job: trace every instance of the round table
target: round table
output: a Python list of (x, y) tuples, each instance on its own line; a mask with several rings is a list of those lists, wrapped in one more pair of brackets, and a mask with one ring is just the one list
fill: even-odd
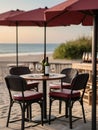
[(33, 73), (34, 74), (29, 74), (21, 75), (21, 77), (25, 78), (27, 80), (39, 80), (43, 82), (43, 100), (44, 98), (43, 103), (43, 117), (45, 121), (49, 119), (46, 118), (48, 118), (47, 113), (47, 80), (58, 80), (63, 78), (67, 75), (63, 74), (55, 73), (50, 73), (49, 76), (44, 76), (44, 74), (40, 73), (35, 74)]

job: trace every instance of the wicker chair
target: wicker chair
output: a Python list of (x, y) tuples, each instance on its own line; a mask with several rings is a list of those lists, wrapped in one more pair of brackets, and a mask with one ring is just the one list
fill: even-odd
[[(10, 70), (10, 74), (15, 75), (21, 75), (26, 74), (30, 74), (31, 72), (29, 68), (29, 67), (24, 66), (21, 66), (17, 67), (12, 67)], [(38, 87), (39, 83), (38, 81), (32, 81), (28, 80), (27, 83), (28, 91), (30, 89), (34, 89), (32, 90), (38, 91)]]
[[(8, 115), (6, 127), (7, 125), (7, 128), (10, 122), (11, 111), (14, 103), (18, 103), (20, 105), (22, 118), (21, 121), (21, 130), (24, 130), (25, 126), (25, 121), (29, 121), (30, 123), (31, 119), (30, 117), (30, 119), (26, 117), (25, 116), (25, 111), (27, 110), (28, 106), (30, 106), (34, 103), (38, 103), (40, 105), (41, 109), (41, 123), (43, 126), (43, 94), (39, 92), (31, 91), (27, 90), (27, 84), (26, 80), (21, 77), (20, 77), (16, 75), (10, 75), (5, 77), (6, 85), (7, 86), (10, 98), (10, 103)], [(18, 120), (16, 120), (11, 121), (14, 122)], [(15, 92), (17, 93), (12, 93)], [(31, 113), (30, 114), (31, 116)]]
[[(63, 89), (58, 91), (60, 92), (56, 92), (52, 91), (49, 93), (50, 104), (49, 111), (49, 123), (50, 125), (51, 114), (51, 110), (52, 102), (56, 100), (63, 101), (66, 103), (66, 114), (65, 112), (66, 118), (69, 116), (69, 125), (71, 129), (72, 127), (72, 121), (73, 123), (72, 116), (72, 108), (75, 102), (78, 101), (79, 101), (81, 106), (82, 106), (82, 110), (83, 114), (84, 122), (86, 122), (84, 108), (83, 101), (83, 97), (85, 92), (86, 86), (89, 76), (89, 74), (88, 73), (84, 73), (82, 74), (78, 74), (72, 81), (70, 87), (72, 89)], [(79, 91), (82, 90), (81, 92)]]
[[(65, 78), (61, 79), (61, 82), (57, 83), (53, 83), (49, 84), (50, 88), (50, 91), (53, 91), (58, 90), (62, 88), (65, 89), (63, 88), (67, 89), (65, 88), (70, 89), (70, 85), (74, 77), (76, 77), (78, 74), (78, 70), (71, 68), (66, 68), (62, 70), (61, 73), (61, 74), (65, 74), (67, 76)], [(61, 115), (61, 103), (62, 103), (60, 100), (59, 107), (59, 112)]]

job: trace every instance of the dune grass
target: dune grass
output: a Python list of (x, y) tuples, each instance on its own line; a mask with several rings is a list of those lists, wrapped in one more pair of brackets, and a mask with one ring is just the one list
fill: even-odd
[(53, 54), (53, 58), (56, 59), (65, 59), (63, 58), (70, 59), (81, 59), (83, 54), (83, 52), (91, 52), (92, 45), (91, 44), (92, 41), (91, 38), (82, 37), (82, 38), (77, 39), (73, 41), (74, 40), (69, 41), (65, 43), (63, 43), (58, 47), (56, 48)]

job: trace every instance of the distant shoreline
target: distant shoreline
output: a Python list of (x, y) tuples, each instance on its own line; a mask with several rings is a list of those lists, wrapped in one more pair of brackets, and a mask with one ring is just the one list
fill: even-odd
[[(31, 62), (36, 61), (41, 62), (43, 60), (44, 56), (44, 54), (42, 53), (21, 53), (23, 54), (19, 54), (18, 60), (20, 61), (18, 62)], [(52, 51), (50, 54), (50, 52), (45, 55), (49, 57), (49, 62), (56, 63), (68, 63), (77, 62), (81, 62), (81, 58), (80, 60), (73, 59), (75, 60), (61, 59), (53, 59), (52, 53), (53, 55)], [(10, 54), (12, 55), (7, 54), (5, 55), (0, 55), (0, 62), (16, 62), (16, 54)]]
[[(30, 62), (35, 61), (40, 61), (44, 58), (44, 54), (39, 52), (40, 53), (23, 53), (19, 54), (18, 58), (20, 62), (22, 62), (25, 61), (23, 62), (32, 61)], [(16, 62), (16, 54), (15, 53), (13, 54), (4, 54), (0, 55), (0, 62), (5, 61), (9, 61)], [(52, 51), (51, 53), (47, 53), (46, 56), (51, 57), (52, 57)]]
[[(25, 56), (30, 55), (44, 55), (43, 52), (37, 52), (31, 53), (32, 52), (28, 53), (21, 53), (17, 54), (20, 56), (24, 56), (27, 55)], [(16, 53), (2, 53), (1, 55), (0, 53), (0, 57), (7, 57), (5, 56), (9, 57), (12, 56), (16, 56)], [(47, 52), (47, 54), (52, 54), (54, 52)]]
[[(18, 53), (22, 54), (22, 53), (26, 54), (24, 53), (43, 53), (44, 51), (44, 46), (45, 48), (44, 43), (42, 43), (36, 44), (38, 43), (32, 44), (28, 44), (30, 43), (23, 44), (19, 43), (18, 46)], [(5, 54), (15, 54), (16, 52), (16, 44), (12, 44), (8, 43), (9, 44), (0, 44), (0, 55)], [(46, 48), (46, 52), (54, 52), (55, 48), (56, 48), (60, 45), (55, 43), (53, 44), (48, 44), (47, 42)]]

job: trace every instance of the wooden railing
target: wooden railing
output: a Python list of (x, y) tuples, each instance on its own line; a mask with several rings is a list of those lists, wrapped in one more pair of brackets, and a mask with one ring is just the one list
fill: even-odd
[[(15, 63), (10, 61), (8, 62), (3, 61), (5, 62), (0, 62), (0, 83), (3, 82), (4, 82), (4, 77), (9, 74), (9, 71), (10, 67), (17, 65)], [(63, 68), (71, 68), (72, 66), (72, 64), (70, 63), (50, 63), (50, 72), (53, 73), (60, 73)], [(37, 66), (37, 65), (41, 63), (38, 62), (19, 62), (19, 65), (22, 66), (28, 66), (30, 69), (32, 73), (38, 73), (41, 71), (38, 71)]]

